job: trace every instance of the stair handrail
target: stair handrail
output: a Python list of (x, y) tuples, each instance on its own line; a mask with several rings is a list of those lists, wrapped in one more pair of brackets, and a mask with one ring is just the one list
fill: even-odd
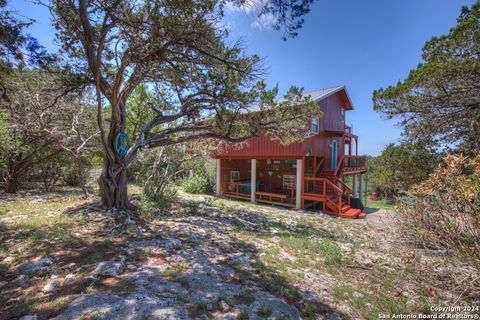
[(307, 181), (324, 181), (332, 187), (332, 188), (341, 193), (343, 193), (343, 190), (329, 180), (330, 179), (319, 177), (304, 177), (304, 180)]
[(314, 177), (304, 177), (304, 181), (314, 181), (323, 182), (323, 193), (321, 194), (327, 202), (334, 203), (332, 200), (328, 199), (326, 189), (326, 185), (330, 186), (332, 189), (338, 193), (338, 204), (336, 204), (338, 207), (338, 212), (341, 212), (342, 208), (342, 196), (344, 192), (341, 188), (336, 185), (326, 178)]
[[(347, 191), (347, 200), (349, 207), (350, 205), (350, 197), (352, 190), (353, 189), (344, 182), (338, 178), (336, 178), (336, 182), (340, 183), (346, 190)], [(342, 196), (345, 191), (345, 190), (342, 190)]]
[(318, 171), (322, 165), (323, 165), (325, 161), (325, 157), (319, 157), (320, 161), (317, 163), (317, 167), (315, 168), (314, 169), (314, 176), (316, 176)]
[(346, 155), (342, 155), (341, 159), (338, 162), (336, 166), (336, 168), (334, 172), (334, 175), (337, 179), (338, 177), (338, 173), (343, 163), (345, 156)]

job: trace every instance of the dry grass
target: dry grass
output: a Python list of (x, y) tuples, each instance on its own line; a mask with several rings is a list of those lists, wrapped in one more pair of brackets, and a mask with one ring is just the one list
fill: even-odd
[(473, 257), (473, 262), (479, 262), (480, 258), (480, 156), (469, 163), (464, 156), (447, 156), (445, 160), (427, 180), (414, 187), (410, 195), (404, 197), (399, 208), (403, 231), (419, 244), (430, 248), (447, 250), (452, 253)]
[[(103, 218), (85, 217), (78, 212), (92, 204), (82, 198), (80, 193), (67, 191), (54, 193), (24, 193), (16, 195), (0, 194), (0, 262), (6, 257), (14, 257), (14, 262), (7, 264), (0, 264), (0, 278), (10, 283), (2, 291), (0, 298), (0, 319), (8, 318), (15, 318), (25, 314), (35, 313), (41, 318), (48, 318), (59, 313), (69, 302), (61, 296), (68, 294), (82, 293), (86, 289), (79, 283), (66, 287), (52, 294), (42, 294), (42, 288), (48, 280), (49, 274), (37, 274), (29, 276), (29, 285), (25, 288), (19, 288), (16, 284), (15, 280), (18, 275), (15, 271), (21, 264), (46, 256), (53, 257), (55, 261), (65, 265), (73, 262), (79, 266), (106, 260), (116, 255), (124, 240), (123, 235), (110, 232), (113, 226), (112, 222)], [(100, 289), (110, 291), (109, 287), (124, 289), (124, 284), (107, 284), (100, 283)], [(69, 271), (56, 268), (56, 272), (61, 280)]]
[[(456, 156), (449, 154), (427, 180), (414, 187), (410, 193), (402, 198), (398, 211), (401, 217), (399, 226), (404, 235), (412, 242), (414, 246), (430, 250), (438, 255), (453, 256), (467, 266), (479, 270), (480, 266), (480, 156), (470, 161), (462, 155)], [(448, 279), (432, 279), (432, 281), (452, 290), (459, 298), (464, 297), (473, 301), (480, 296), (480, 276), (474, 272), (462, 277), (452, 277)]]

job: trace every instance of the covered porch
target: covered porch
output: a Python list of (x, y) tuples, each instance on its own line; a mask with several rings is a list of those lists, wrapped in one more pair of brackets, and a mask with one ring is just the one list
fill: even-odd
[(235, 159), (216, 159), (217, 165), (216, 185), (217, 187), (216, 193), (228, 197), (250, 201), (253, 203), (264, 203), (301, 209), (302, 163), (302, 159), (289, 158), (269, 159), (264, 158), (260, 159), (237, 158)]

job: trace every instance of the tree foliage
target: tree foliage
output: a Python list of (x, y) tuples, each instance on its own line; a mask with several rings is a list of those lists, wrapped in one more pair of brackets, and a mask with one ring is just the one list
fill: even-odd
[(379, 156), (369, 161), (369, 181), (375, 189), (385, 196), (389, 197), (398, 195), (400, 191), (406, 191), (412, 186), (426, 179), (433, 170), (438, 162), (438, 155), (432, 151), (422, 146), (409, 143), (396, 145), (392, 144), (387, 145)]
[(480, 149), (480, 2), (476, 2), (471, 8), (464, 7), (455, 27), (446, 35), (435, 37), (425, 43), (422, 56), (423, 61), (416, 69), (412, 70), (406, 79), (396, 85), (374, 91), (373, 95), (374, 109), (389, 118), (399, 118), (401, 125), (405, 127), (406, 137), (414, 141), (432, 141), (438, 146), (450, 145), (470, 155), (478, 153)]
[(15, 192), (20, 179), (33, 170), (39, 168), (45, 173), (58, 169), (50, 160), (62, 153), (71, 158), (75, 163), (79, 183), (86, 194), (85, 182), (87, 161), (86, 157), (94, 154), (98, 144), (98, 130), (94, 121), (95, 107), (91, 105), (87, 91), (65, 90), (65, 73), (57, 69), (50, 70), (16, 68), (9, 73), (5, 86), (9, 92), (9, 101), (3, 101), (0, 105), (0, 109), (2, 116), (0, 123), (6, 127), (1, 139), (0, 156), (4, 165), (3, 173), (6, 191)]
[[(136, 2), (116, 0), (53, 0), (51, 4), (55, 24), (64, 50), (70, 54), (70, 61), (75, 71), (87, 70), (86, 79), (95, 85), (98, 104), (98, 121), (101, 139), (105, 152), (105, 163), (100, 182), (100, 190), (103, 204), (108, 208), (126, 209), (130, 207), (127, 196), (126, 168), (130, 165), (141, 149), (160, 147), (201, 139), (217, 139), (235, 142), (242, 141), (266, 131), (279, 139), (303, 137), (301, 132), (291, 131), (291, 135), (283, 134), (290, 129), (302, 126), (319, 107), (307, 98), (303, 98), (301, 89), (292, 88), (281, 102), (275, 100), (277, 89), (267, 90), (261, 79), (262, 72), (259, 56), (247, 55), (241, 42), (226, 45), (227, 30), (222, 26), (222, 1), (181, 1), (157, 0)], [(128, 126), (127, 107), (136, 88), (143, 84), (152, 91), (156, 101), (141, 107), (151, 109), (150, 118), (146, 120), (125, 156), (117, 152), (115, 145), (117, 136), (126, 131)], [(289, 23), (297, 19), (305, 12), (308, 1), (299, 1), (305, 4), (295, 8), (297, 1), (272, 2), (284, 7), (291, 5), (292, 11), (279, 10), (292, 19), (284, 22)], [(108, 129), (104, 128), (102, 118), (105, 107), (110, 110)], [(254, 114), (247, 114), (253, 105), (259, 106)], [(304, 109), (290, 107), (301, 104), (305, 105)], [(277, 6), (268, 3), (268, 11)]]
[(9, 101), (9, 93), (5, 85), (6, 78), (13, 69), (20, 64), (23, 65), (27, 64), (31, 66), (41, 66), (51, 63), (55, 58), (46, 51), (44, 47), (39, 44), (36, 38), (24, 33), (26, 27), (32, 24), (34, 21), (29, 19), (25, 20), (18, 17), (15, 13), (8, 9), (7, 4), (7, 0), (0, 0), (0, 100)]

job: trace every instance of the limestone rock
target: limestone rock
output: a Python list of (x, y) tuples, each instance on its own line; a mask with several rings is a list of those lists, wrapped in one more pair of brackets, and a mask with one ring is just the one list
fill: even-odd
[(22, 288), (25, 288), (29, 286), (30, 282), (29, 277), (27, 275), (23, 275), (23, 274), (19, 276), (16, 279), (17, 284)]
[(172, 238), (164, 241), (163, 240), (163, 245), (166, 249), (170, 251), (175, 250), (181, 249), (182, 247), (182, 243), (181, 241), (177, 239)]
[(70, 285), (74, 283), (75, 283), (76, 279), (77, 279), (75, 275), (71, 273), (72, 274), (68, 274), (65, 278), (63, 282), (63, 285)]
[(10, 256), (8, 258), (7, 256), (4, 260), (3, 258), (2, 264), (3, 263), (9, 264), (14, 262), (15, 260), (15, 258)]
[(28, 262), (23, 264), (18, 267), (18, 272), (21, 274), (26, 275), (30, 275), (35, 273), (41, 269), (51, 265), (53, 264), (53, 260), (49, 258), (42, 258), (38, 260), (33, 262)]
[(119, 276), (123, 271), (124, 267), (123, 263), (119, 262), (111, 261), (102, 261), (104, 262), (100, 262), (92, 273), (92, 274), (97, 275), (104, 276), (109, 277), (107, 276), (115, 277)]
[(220, 308), (225, 312), (227, 312), (228, 311), (230, 307), (225, 301), (221, 300), (219, 303)]
[(94, 276), (87, 276), (82, 279), (82, 282), (84, 286), (88, 286), (97, 282), (98, 282), (98, 278)]
[(54, 291), (58, 290), (61, 286), (61, 282), (57, 279), (52, 279), (43, 287), (42, 291), (45, 293), (53, 292)]

